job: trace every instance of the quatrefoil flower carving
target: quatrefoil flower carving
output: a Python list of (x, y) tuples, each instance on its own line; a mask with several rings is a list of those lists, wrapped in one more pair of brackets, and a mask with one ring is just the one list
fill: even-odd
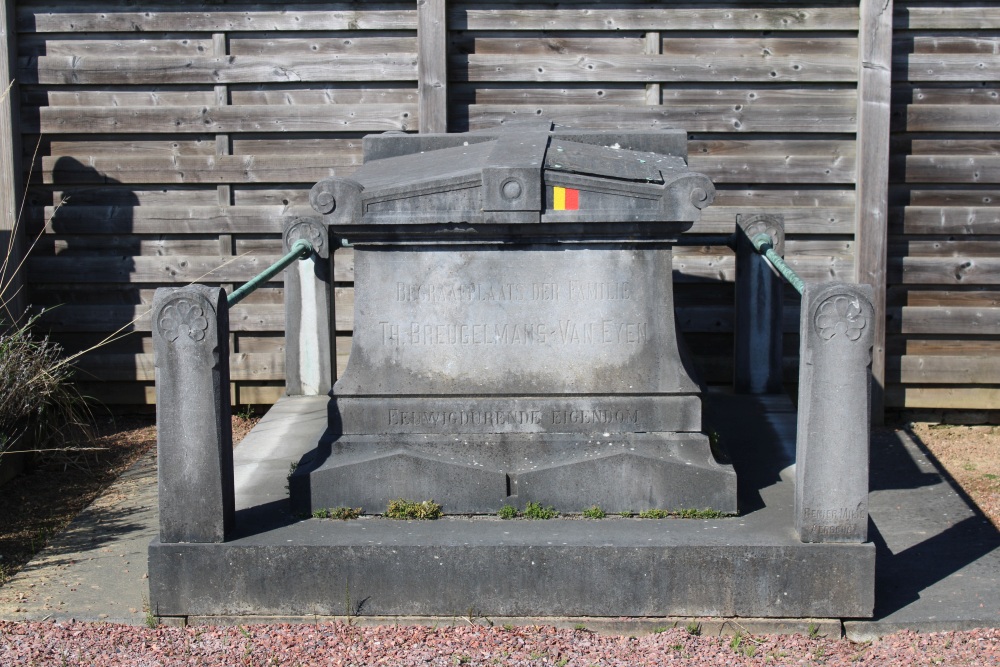
[(815, 323), (818, 334), (823, 340), (830, 340), (839, 335), (845, 336), (852, 341), (858, 341), (869, 320), (863, 315), (862, 306), (858, 299), (847, 296), (841, 295), (829, 298), (819, 306), (815, 319)]
[(171, 342), (176, 341), (182, 334), (186, 334), (191, 339), (199, 342), (205, 339), (209, 324), (203, 308), (198, 304), (186, 299), (179, 299), (167, 305), (162, 311), (158, 323), (160, 329), (165, 339)]

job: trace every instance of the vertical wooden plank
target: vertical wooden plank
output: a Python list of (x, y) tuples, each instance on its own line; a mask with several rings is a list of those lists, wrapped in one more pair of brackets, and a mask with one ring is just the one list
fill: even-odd
[[(662, 52), (662, 44), (661, 33), (657, 31), (650, 31), (645, 34), (645, 53), (652, 55), (660, 55)], [(662, 102), (661, 83), (646, 84), (645, 105), (660, 105)]]
[(447, 133), (447, 44), (445, 0), (418, 0), (418, 95), (419, 133)]
[(877, 424), (883, 423), (885, 364), (887, 232), (888, 212), (888, 184), (893, 0), (860, 0), (857, 163), (856, 208), (856, 282), (870, 284), (873, 289), (873, 303), (875, 315), (872, 366), (872, 421)]
[[(228, 56), (228, 42), (226, 33), (212, 33), (213, 55), (220, 57)], [(234, 238), (232, 234), (220, 234), (218, 238), (219, 256), (233, 256), (235, 250), (234, 245)], [(216, 134), (215, 149), (216, 156), (223, 156), (230, 155), (232, 146), (229, 134)], [(218, 203), (220, 207), (228, 206), (232, 204), (231, 184), (219, 184), (217, 188)], [(216, 106), (225, 106), (229, 104), (229, 87), (225, 85), (215, 85), (214, 89)], [(238, 404), (239, 386), (237, 382), (230, 381), (230, 396), (233, 404)], [(229, 349), (235, 352), (240, 351), (237, 346), (238, 340), (236, 334), (230, 331), (228, 335)], [(230, 283), (220, 285), (229, 295), (234, 291), (235, 285)]]
[(16, 319), (23, 313), (27, 302), (23, 280), (18, 270), (24, 248), (23, 231), (19, 219), (22, 195), (20, 130), (18, 126), (19, 110), (19, 94), (14, 75), (17, 64), (15, 10), (15, 0), (5, 0), (3, 10), (0, 16), (0, 92), (4, 96), (0, 100), (0, 199), (4, 204), (0, 209), (0, 247), (7, 255), (0, 278), (3, 286), (2, 300), (5, 306), (0, 318)]

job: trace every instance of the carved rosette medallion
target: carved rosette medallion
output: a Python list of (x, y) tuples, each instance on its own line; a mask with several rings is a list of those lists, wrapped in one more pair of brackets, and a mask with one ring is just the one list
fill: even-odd
[(753, 239), (761, 233), (767, 234), (772, 239), (772, 247), (779, 255), (784, 256), (784, 225), (783, 216), (760, 214), (750, 216), (745, 219), (741, 217), (738, 222), (748, 239)]
[(859, 298), (855, 296), (840, 294), (825, 299), (817, 308), (815, 312), (814, 323), (815, 330), (821, 339), (828, 341), (840, 336), (852, 341), (858, 341), (868, 324), (868, 318)]
[(202, 305), (186, 297), (180, 297), (168, 302), (160, 311), (157, 321), (157, 326), (164, 339), (172, 343), (184, 335), (197, 342), (204, 340), (209, 327), (209, 320)]
[(299, 218), (292, 222), (285, 231), (285, 245), (286, 249), (290, 249), (296, 241), (303, 239), (311, 243), (317, 255), (322, 255), (326, 244), (326, 234), (325, 226), (313, 219), (309, 218)]

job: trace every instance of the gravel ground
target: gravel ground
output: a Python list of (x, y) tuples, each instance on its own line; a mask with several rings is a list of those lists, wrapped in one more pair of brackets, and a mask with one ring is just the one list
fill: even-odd
[(518, 665), (574, 667), (625, 665), (867, 665), (1000, 665), (1000, 629), (920, 634), (905, 632), (862, 643), (800, 635), (770, 636), (702, 637), (678, 628), (636, 638), (604, 636), (583, 630), (560, 630), (544, 627), (505, 628), (476, 626), (436, 628), (413, 626), (357, 627), (342, 623), (315, 625), (256, 625), (240, 627), (139, 628), (114, 625), (74, 623), (0, 623), (0, 665), (126, 665), (131, 666), (188, 665)]

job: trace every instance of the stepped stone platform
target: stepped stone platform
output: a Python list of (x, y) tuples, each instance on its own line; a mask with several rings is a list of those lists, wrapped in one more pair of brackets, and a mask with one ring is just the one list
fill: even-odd
[(706, 394), (706, 421), (721, 435), (738, 474), (740, 516), (717, 519), (560, 518), (546, 521), (502, 520), (493, 517), (449, 516), (437, 521), (396, 521), (375, 517), (346, 521), (297, 517), (288, 500), (287, 480), (290, 468), (309, 456), (326, 437), (329, 397), (288, 397), (276, 405), (235, 451), (236, 513), (234, 534), (225, 543), (151, 543), (149, 550), (150, 595), (153, 612), (160, 616), (452, 615), (474, 613), (495, 616), (606, 616), (871, 617), (874, 605), (875, 547), (871, 544), (801, 543), (793, 526), (795, 413), (787, 397)]

